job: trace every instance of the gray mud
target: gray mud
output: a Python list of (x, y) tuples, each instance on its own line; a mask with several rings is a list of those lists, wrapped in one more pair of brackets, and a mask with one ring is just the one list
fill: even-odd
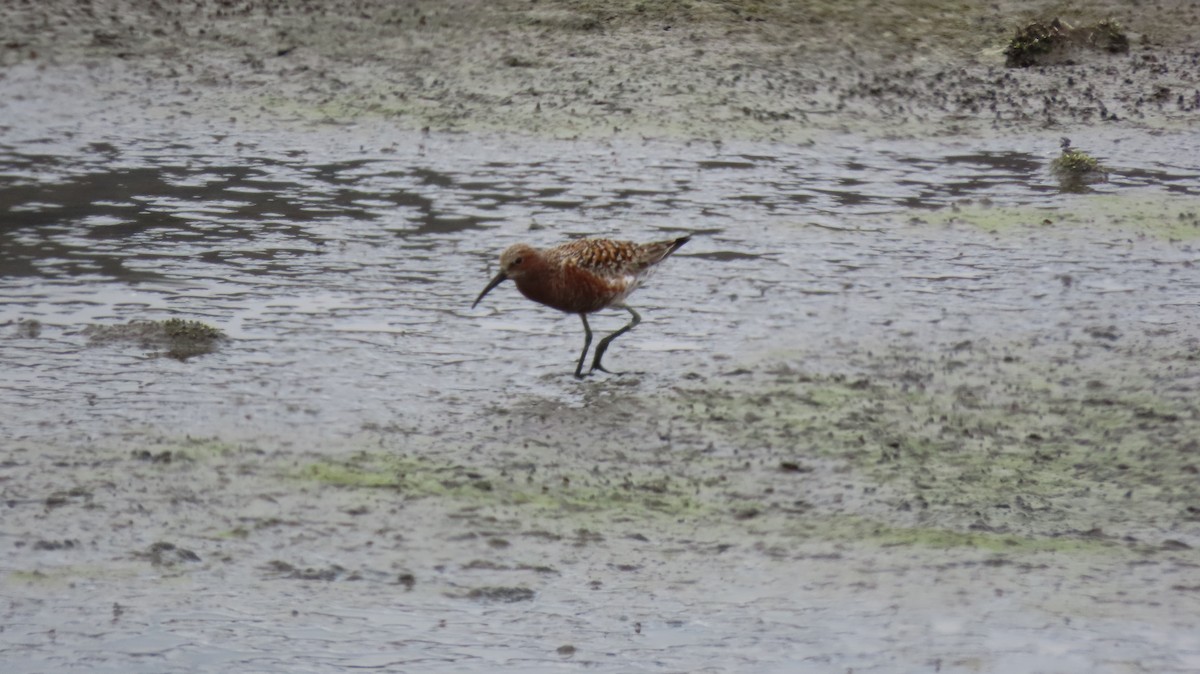
[[(1005, 71), (1000, 50), (1020, 18), (898, 8), (879, 12), (734, 3), (613, 4), (513, 3), (295, 5), (246, 2), (192, 8), (55, 3), (7, 8), (0, 87), (0, 438), (0, 658), (4, 671), (757, 671), (1185, 672), (1200, 669), (1200, 406), (1200, 276), (1200, 137), (1193, 132), (1196, 57), (1182, 37), (1197, 19), (1183, 3), (1119, 19), (1135, 33), (1132, 53), (1053, 68)], [(646, 240), (685, 232), (697, 235), (631, 301), (646, 320), (610, 348), (605, 365), (630, 374), (573, 379), (581, 326), (502, 287), (470, 310), (506, 245), (596, 235)], [(1104, 164), (1108, 180), (1065, 192), (1050, 169), (1064, 136)], [(178, 359), (159, 327), (167, 318), (203, 322), (223, 334)], [(598, 332), (619, 328), (625, 315), (612, 311), (592, 321)]]

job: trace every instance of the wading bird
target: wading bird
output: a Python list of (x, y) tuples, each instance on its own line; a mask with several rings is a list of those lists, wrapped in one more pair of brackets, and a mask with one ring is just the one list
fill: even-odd
[(641, 316), (624, 302), (626, 297), (636, 289), (653, 268), (691, 239), (688, 235), (680, 238), (643, 244), (605, 239), (579, 239), (543, 250), (524, 244), (515, 244), (504, 251), (500, 258), (500, 269), (472, 304), (472, 309), (493, 289), (506, 280), (514, 281), (519, 291), (528, 299), (564, 312), (579, 314), (585, 331), (585, 342), (574, 374), (578, 378), (584, 377), (583, 366), (593, 337), (586, 315), (609, 307), (626, 309), (632, 316), (630, 323), (601, 340), (597, 346), (588, 374), (595, 370), (612, 373), (601, 365), (601, 360), (610, 343), (640, 323)]

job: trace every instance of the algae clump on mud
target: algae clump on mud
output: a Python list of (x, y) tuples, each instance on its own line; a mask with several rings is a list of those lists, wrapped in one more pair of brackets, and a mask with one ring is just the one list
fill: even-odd
[(1087, 190), (1087, 185), (1107, 181), (1107, 172), (1098, 160), (1082, 150), (1070, 147), (1070, 140), (1064, 138), (1062, 142), (1062, 153), (1052, 161), (1050, 167), (1053, 174), (1059, 182), (1060, 186), (1064, 191), (1078, 192)]
[(1075, 27), (1056, 17), (1048, 23), (1035, 21), (1019, 29), (1004, 51), (1007, 66), (1024, 68), (1036, 65), (1050, 65), (1071, 63), (1073, 53), (1081, 49), (1090, 49), (1113, 53), (1125, 53), (1129, 51), (1129, 40), (1122, 27), (1115, 19), (1107, 19), (1094, 24)]
[(91, 346), (97, 346), (124, 343), (134, 343), (151, 352), (155, 356), (163, 355), (183, 362), (192, 357), (212, 353), (223, 340), (227, 339), (223, 332), (216, 328), (200, 321), (174, 318), (156, 321), (148, 320), (135, 320), (123, 325), (90, 325), (82, 331), (87, 335)]

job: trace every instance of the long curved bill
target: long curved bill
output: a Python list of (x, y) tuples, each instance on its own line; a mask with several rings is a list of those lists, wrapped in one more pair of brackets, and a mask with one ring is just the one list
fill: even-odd
[(507, 277), (503, 271), (500, 271), (488, 284), (472, 304), (473, 309), (483, 298), (489, 292), (501, 283), (507, 279)]

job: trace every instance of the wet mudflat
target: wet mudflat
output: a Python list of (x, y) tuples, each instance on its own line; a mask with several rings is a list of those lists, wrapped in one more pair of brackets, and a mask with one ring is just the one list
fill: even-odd
[[(371, 667), (441, 672), (516, 666), (536, 671), (590, 666), (786, 670), (808, 663), (838, 668), (1087, 669), (1106, 662), (1173, 672), (1195, 667), (1200, 651), (1190, 624), (1200, 587), (1195, 453), (1197, 174), (1183, 165), (1186, 138), (1092, 138), (1091, 147), (1121, 172), (1091, 195), (1060, 195), (1045, 167), (1057, 140), (1033, 135), (1014, 143), (897, 143), (866, 153), (853, 142), (815, 148), (629, 142), (547, 143), (321, 128), (217, 140), (204, 129), (88, 129), (56, 128), (8, 132), (4, 200), (21, 225), (4, 230), (5, 481), (6, 658), (15, 668), (168, 671), (233, 665), (267, 672)], [(574, 381), (577, 321), (536, 308), (509, 291), (473, 313), (467, 307), (505, 244), (597, 233), (644, 239), (687, 230), (700, 236), (635, 297), (649, 321), (612, 348), (613, 365), (643, 373)], [(86, 327), (176, 316), (208, 321), (231, 337), (216, 353), (183, 361), (153, 355), (136, 343), (89, 343)]]
[[(811, 143), (548, 138), (407, 131), (380, 120), (233, 125), (215, 116), (139, 113), (78, 72), (10, 67), (0, 144), (0, 364), (3, 621), (0, 652), (6, 671), (579, 671), (1190, 671), (1200, 667), (1200, 555), (1198, 415), (1200, 147), (1194, 134), (1115, 127), (1070, 136), (1110, 168), (1109, 180), (1084, 193), (1061, 193), (1048, 167), (1059, 148), (1059, 129), (918, 139), (823, 135)], [(577, 319), (534, 306), (506, 285), (469, 310), (505, 245), (595, 234), (645, 240), (687, 232), (697, 236), (632, 297), (646, 322), (613, 344), (605, 364), (632, 374), (577, 381), (570, 375), (581, 337)], [(146, 339), (96, 339), (96, 327), (170, 318), (205, 321), (226, 335), (213, 352), (178, 359)], [(592, 322), (599, 331), (620, 327), (625, 315), (611, 311)]]

